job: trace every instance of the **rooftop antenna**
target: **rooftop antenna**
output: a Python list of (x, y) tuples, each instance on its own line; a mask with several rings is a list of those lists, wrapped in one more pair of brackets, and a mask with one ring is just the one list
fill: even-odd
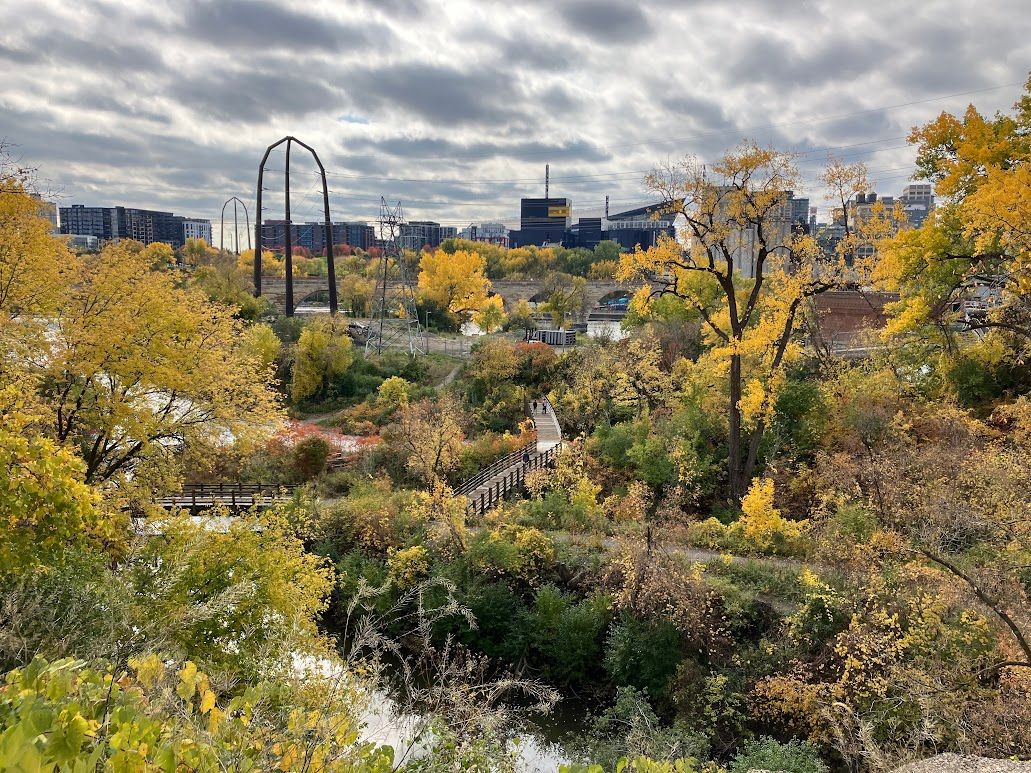
[(550, 164), (546, 164), (545, 173), (545, 199), (549, 199), (550, 168)]

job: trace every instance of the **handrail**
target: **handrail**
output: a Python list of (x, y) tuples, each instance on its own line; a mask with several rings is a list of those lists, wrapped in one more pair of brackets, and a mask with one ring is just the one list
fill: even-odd
[(469, 499), (466, 508), (466, 516), (482, 515), (497, 506), (511, 492), (520, 489), (524, 486), (526, 475), (530, 472), (544, 468), (551, 463), (562, 449), (562, 443), (560, 442), (555, 446), (533, 456), (528, 463), (511, 469), (508, 474), (480, 493), (478, 497)]
[(208, 484), (187, 484), (178, 492), (152, 498), (153, 503), (164, 508), (188, 507), (194, 510), (216, 505), (227, 505), (232, 508), (250, 507), (258, 505), (264, 505), (291, 496), (296, 487), (283, 484), (252, 484), (219, 482)]
[(524, 453), (532, 455), (535, 451), (535, 443), (529, 443), (497, 460), (488, 467), (482, 470), (474, 476), (458, 485), (454, 490), (454, 494), (466, 494), (478, 488), (480, 484), (506, 469), (513, 466), (522, 459)]

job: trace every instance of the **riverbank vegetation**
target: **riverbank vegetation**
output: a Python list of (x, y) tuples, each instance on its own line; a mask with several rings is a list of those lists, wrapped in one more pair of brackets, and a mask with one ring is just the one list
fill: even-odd
[[(340, 317), (282, 318), (247, 291), (243, 260), (194, 245), (179, 256), (129, 241), (77, 256), (48, 234), (26, 173), (7, 164), (0, 179), (0, 644), (0, 767), (5, 769), (512, 770), (527, 766), (527, 737), (560, 742), (541, 765), (573, 771), (884, 771), (943, 750), (1003, 758), (1031, 758), (1031, 377), (1027, 366), (1031, 101), (1025, 96), (1011, 116), (945, 115), (913, 133), (920, 170), (945, 200), (920, 228), (905, 228), (883, 207), (827, 252), (805, 233), (766, 234), (753, 278), (733, 270), (734, 227), (761, 229), (798, 179), (790, 155), (746, 143), (703, 174), (689, 162), (658, 171), (647, 182), (685, 226), (684, 239), (633, 252), (513, 250), (456, 241), (410, 260), (427, 302), (457, 318), (484, 314), (491, 279), (559, 274), (551, 298), (599, 271), (640, 285), (618, 341), (586, 341), (564, 352), (502, 334), (483, 336), (466, 359), (363, 353)], [(527, 471), (523, 492), (480, 514), (456, 491), (479, 471), (534, 444), (544, 400), (566, 436), (554, 466)], [(863, 358), (842, 358), (817, 345), (816, 296), (857, 287), (896, 292), (883, 327), (864, 331)], [(220, 482), (281, 486), (272, 507), (190, 513), (162, 509), (155, 501), (188, 485)], [(380, 256), (350, 251), (336, 268), (356, 300)], [(865, 180), (865, 169), (832, 163), (824, 180), (844, 202)], [(990, 284), (992, 304), (966, 303)]]

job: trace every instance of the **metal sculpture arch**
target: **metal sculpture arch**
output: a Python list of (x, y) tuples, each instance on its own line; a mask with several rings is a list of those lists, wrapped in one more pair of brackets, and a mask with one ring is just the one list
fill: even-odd
[(245, 232), (247, 233), (248, 249), (252, 248), (251, 241), (249, 217), (249, 213), (245, 203), (236, 196), (232, 196), (224, 202), (221, 213), (220, 236), (220, 248), (225, 250), (225, 236), (224, 232), (225, 224), (225, 209), (231, 201), (234, 207), (233, 215), (234, 239), (234, 254), (239, 255), (238, 207), (242, 207), (245, 214)]
[(325, 241), (326, 248), (329, 309), (331, 314), (336, 314), (338, 307), (333, 248), (333, 239), (327, 181), (325, 169), (316, 152), (312, 147), (292, 136), (287, 136), (267, 147), (260, 165), (257, 183), (254, 261), (254, 288), (255, 297), (261, 295), (261, 256), (263, 244), (262, 237), (262, 196), (265, 165), (272, 150), (285, 143), (285, 242), (284, 246), (286, 291), (285, 312), (287, 316), (293, 316), (294, 310), (292, 264), (292, 226), (290, 210), (290, 165), (291, 147), (294, 142), (311, 153), (319, 169), (323, 188)]

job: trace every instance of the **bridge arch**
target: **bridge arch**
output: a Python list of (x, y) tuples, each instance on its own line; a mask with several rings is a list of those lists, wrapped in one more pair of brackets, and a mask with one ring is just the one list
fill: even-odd
[(595, 304), (595, 307), (618, 307), (625, 308), (629, 303), (633, 296), (631, 291), (624, 289), (618, 289), (607, 293), (599, 298)]
[(303, 306), (316, 307), (328, 307), (330, 301), (328, 288), (320, 288), (320, 289), (310, 292), (298, 301), (295, 308), (299, 308)]

